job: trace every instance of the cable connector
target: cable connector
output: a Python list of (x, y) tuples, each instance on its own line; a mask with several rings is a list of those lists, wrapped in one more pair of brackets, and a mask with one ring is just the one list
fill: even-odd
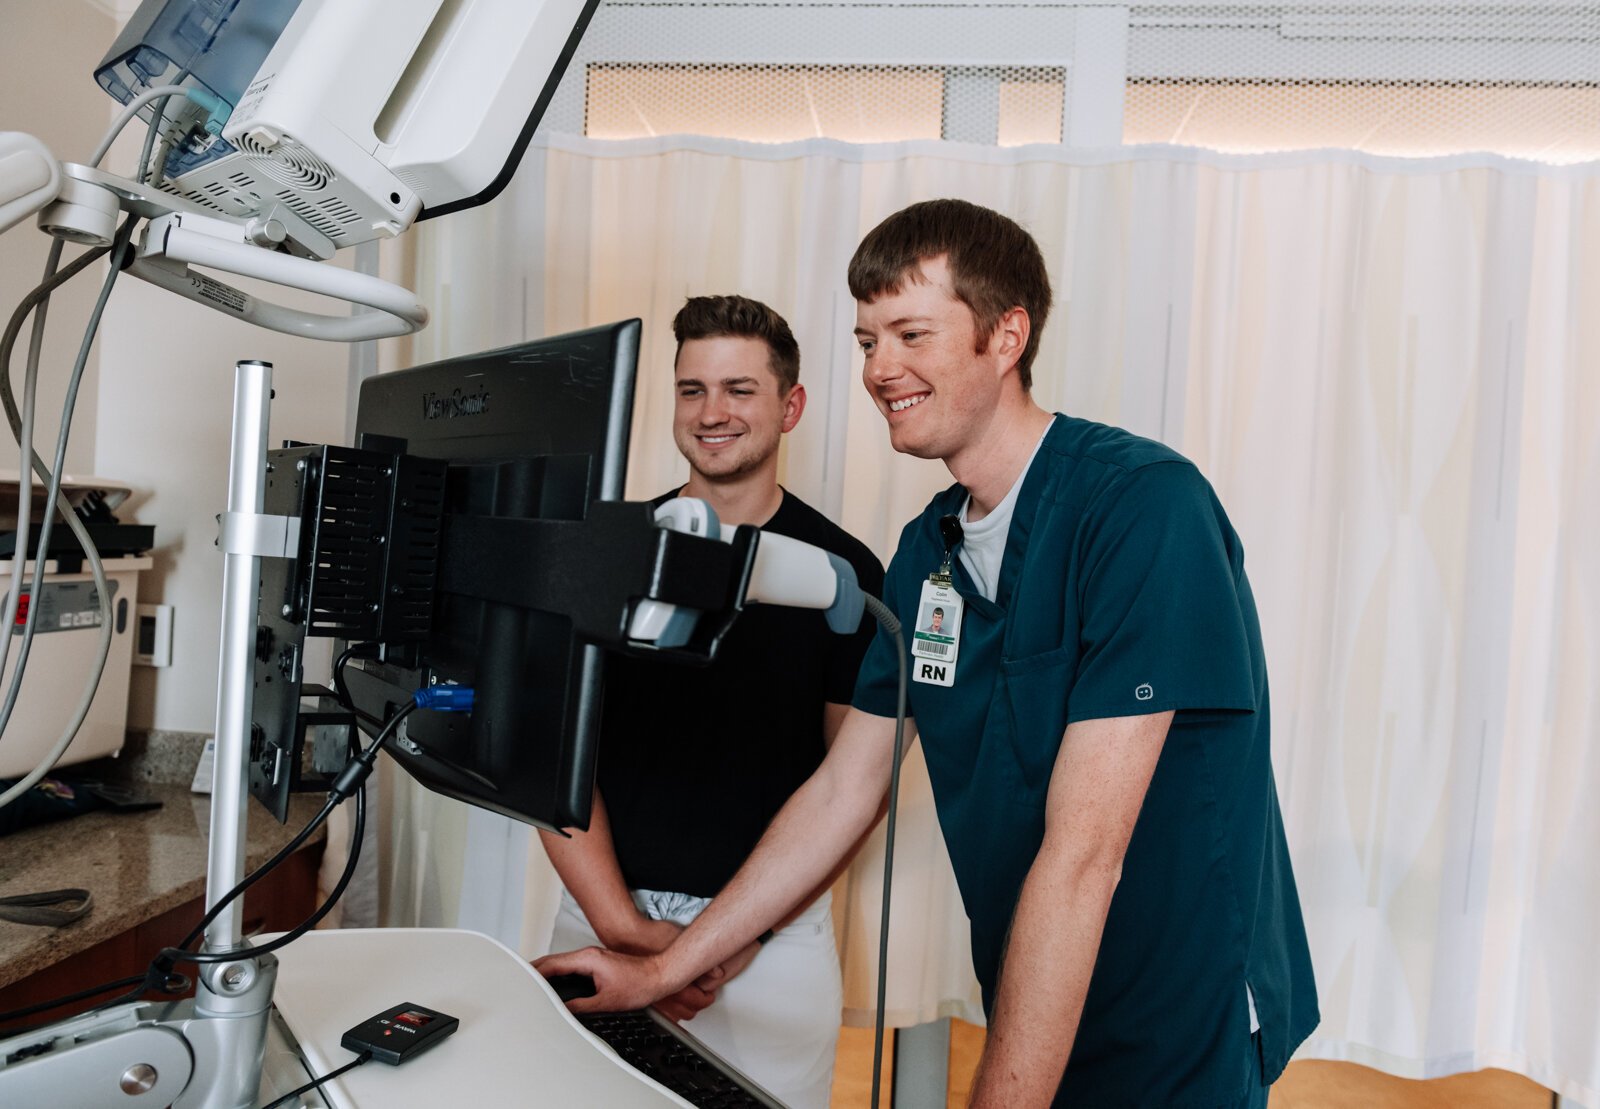
[(362, 785), (372, 772), (377, 748), (375, 744), (369, 751), (373, 757), (359, 756), (348, 763), (330, 787), (330, 797), (337, 798), (340, 803), (349, 797)]
[(475, 697), (474, 688), (454, 685), (439, 685), (417, 690), (412, 699), (418, 708), (447, 712), (469, 712), (473, 708)]
[(226, 101), (207, 90), (199, 87), (186, 87), (185, 97), (195, 104), (208, 114), (203, 127), (211, 135), (220, 135), (233, 109)]

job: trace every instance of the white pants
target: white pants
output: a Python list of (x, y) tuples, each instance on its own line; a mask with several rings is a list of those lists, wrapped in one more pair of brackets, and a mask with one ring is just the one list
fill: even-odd
[[(831, 912), (831, 893), (826, 893), (791, 924), (776, 933), (744, 971), (719, 989), (716, 1001), (684, 1025), (687, 1031), (792, 1109), (826, 1109), (829, 1102), (842, 1005), (842, 987)], [(634, 901), (645, 915), (687, 926), (711, 900), (677, 893), (633, 890)], [(600, 943), (576, 901), (564, 890), (550, 949), (558, 952)]]

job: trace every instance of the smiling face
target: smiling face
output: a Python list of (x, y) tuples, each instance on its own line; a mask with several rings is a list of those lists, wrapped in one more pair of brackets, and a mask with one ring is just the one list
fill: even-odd
[(796, 426), (804, 407), (804, 388), (797, 385), (785, 392), (771, 367), (769, 348), (764, 340), (746, 337), (720, 336), (683, 341), (675, 365), (676, 402), (673, 431), (677, 446), (697, 475), (711, 482), (739, 479), (767, 466), (776, 467), (776, 456), (782, 434)]
[(919, 275), (908, 275), (898, 289), (857, 304), (856, 338), (864, 354), (863, 381), (889, 426), (891, 444), (896, 451), (924, 458), (952, 459), (979, 441), (1004, 401), (1026, 399), (1012, 369), (1020, 352), (1016, 316), (1021, 316), (1020, 340), (1026, 342), (1026, 312), (1015, 308), (981, 344), (970, 308), (956, 297), (944, 257), (922, 261)]

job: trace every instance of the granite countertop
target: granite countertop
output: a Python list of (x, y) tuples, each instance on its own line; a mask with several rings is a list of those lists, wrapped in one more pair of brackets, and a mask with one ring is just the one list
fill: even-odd
[[(90, 889), (95, 906), (86, 918), (60, 928), (23, 925), (0, 920), (0, 988), (21, 979), (205, 894), (210, 796), (192, 793), (186, 784), (148, 780), (137, 783), (139, 792), (165, 803), (161, 809), (138, 813), (95, 812), (0, 837), (0, 896), (76, 887)], [(247, 872), (283, 847), (320, 809), (326, 797), (309, 793), (292, 797), (288, 823), (280, 826), (258, 803), (250, 801), (247, 846)], [(320, 842), (324, 832), (319, 828), (309, 843)]]

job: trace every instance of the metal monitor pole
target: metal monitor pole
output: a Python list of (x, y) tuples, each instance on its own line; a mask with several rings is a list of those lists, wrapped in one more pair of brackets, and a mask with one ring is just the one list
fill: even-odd
[[(219, 543), (224, 555), (223, 600), (206, 902), (209, 910), (244, 878), (248, 816), (248, 763), (253, 694), (253, 660), (261, 558), (294, 556), (298, 546), (298, 519), (263, 516), (272, 364), (248, 359), (236, 364), (227, 509), (222, 518)], [(198, 977), (193, 1020), (184, 1029), (195, 1051), (196, 1077), (180, 1103), (214, 1109), (252, 1106), (257, 1098), (277, 960), (272, 954), (252, 958), (242, 936), (243, 898), (226, 906), (206, 928), (205, 952), (240, 951), (240, 960), (204, 965)]]
[[(252, 661), (260, 560), (243, 540), (244, 524), (261, 517), (264, 500), (272, 366), (261, 361), (241, 361), (236, 365), (227, 505), (218, 542), (224, 553), (222, 615), (215, 728), (215, 752), (207, 878), (206, 906), (210, 908), (244, 876), (248, 791), (248, 747), (253, 695)], [(225, 908), (206, 929), (206, 948), (227, 951), (241, 942), (242, 898)]]

